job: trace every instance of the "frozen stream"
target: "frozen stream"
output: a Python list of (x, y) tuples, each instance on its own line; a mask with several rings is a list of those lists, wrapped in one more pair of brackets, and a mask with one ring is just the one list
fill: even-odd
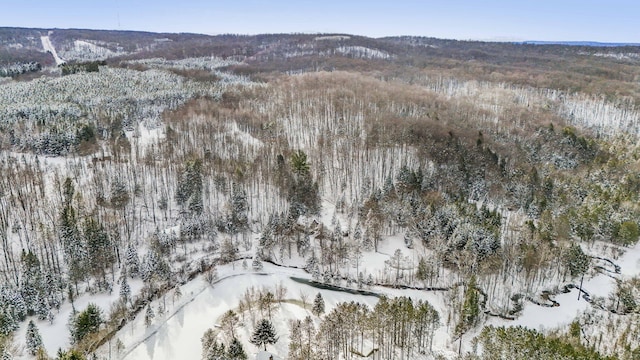
[[(221, 280), (212, 286), (198, 278), (182, 287), (183, 298), (172, 307), (171, 297), (167, 296), (167, 315), (157, 317), (149, 328), (144, 325), (144, 311), (133, 321), (126, 325), (116, 336), (125, 346), (119, 353), (114, 349), (115, 338), (111, 343), (111, 359), (142, 360), (197, 359), (201, 357), (201, 337), (208, 328), (213, 328), (225, 311), (236, 308), (240, 298), (249, 287), (274, 289), (279, 283), (288, 289), (286, 299), (300, 299), (301, 292), (306, 293), (310, 303), (317, 292), (322, 293), (328, 313), (338, 302), (358, 301), (373, 307), (377, 301), (376, 297), (358, 295), (332, 290), (319, 289), (293, 280), (289, 277), (308, 277), (303, 271), (277, 267), (265, 264), (265, 274), (227, 269), (221, 269)], [(581, 312), (591, 306), (583, 299), (577, 301), (577, 289), (553, 297), (561, 305), (557, 307), (544, 307), (526, 302), (522, 315), (513, 321), (490, 317), (488, 324), (512, 326), (521, 325), (538, 330), (551, 329), (568, 324)], [(279, 307), (273, 319), (280, 341), (268, 350), (282, 357), (288, 353), (288, 319), (305, 317), (311, 313), (298, 305), (286, 303)], [(441, 293), (412, 290), (401, 290), (376, 288), (372, 291), (395, 296), (405, 295), (415, 299), (428, 299), (445, 318), (448, 310)], [(621, 266), (621, 273), (616, 277), (628, 277), (640, 274), (640, 243), (629, 250), (615, 262)], [(585, 278), (584, 289), (593, 296), (606, 296), (615, 288), (615, 281), (606, 275), (598, 274), (591, 278)], [(449, 329), (443, 324), (436, 333), (434, 347), (449, 355), (453, 348)], [(238, 337), (243, 343), (251, 360), (259, 350), (248, 342), (252, 326), (248, 325), (238, 329)], [(107, 355), (108, 347), (104, 346), (100, 353)], [(468, 346), (466, 339), (462, 350), (471, 350)], [(155, 310), (159, 304), (157, 300), (153, 305)]]
[[(143, 323), (144, 311), (132, 322), (124, 327), (117, 336), (126, 346), (118, 358), (130, 360), (141, 360), (152, 359), (156, 360), (193, 359), (201, 359), (201, 337), (208, 328), (213, 328), (216, 322), (227, 310), (236, 308), (240, 298), (251, 285), (258, 289), (264, 287), (273, 289), (280, 283), (288, 289), (286, 298), (298, 299), (301, 291), (307, 292), (311, 301), (317, 292), (321, 292), (328, 310), (337, 303), (354, 300), (355, 295), (329, 290), (321, 290), (290, 280), (289, 275), (300, 275), (301, 271), (289, 274), (279, 268), (277, 273), (262, 274), (244, 273), (224, 278), (212, 287), (199, 278), (184, 286), (183, 293), (186, 300), (184, 306), (177, 306), (175, 312), (146, 329)], [(274, 317), (274, 323), (281, 339), (272, 350), (282, 356), (287, 353), (288, 335), (283, 333), (289, 330), (286, 321)], [(278, 312), (287, 318), (304, 317), (308, 311), (296, 305), (284, 304)], [(240, 340), (245, 340), (245, 348), (250, 357), (258, 349), (248, 343), (249, 333), (243, 327), (239, 333)], [(357, 300), (373, 307), (378, 299), (370, 296), (357, 296)]]
[[(578, 301), (578, 289), (573, 289), (565, 294), (558, 294), (552, 298), (561, 305), (557, 307), (544, 307), (533, 304), (529, 302), (525, 302), (525, 306), (521, 316), (513, 321), (506, 321), (494, 318), (489, 320), (489, 324), (500, 325), (511, 325), (515, 326), (520, 325), (530, 328), (542, 331), (546, 329), (553, 329), (571, 323), (577, 315), (591, 307), (591, 305), (581, 297)], [(625, 249), (625, 253), (620, 258), (612, 261), (621, 267), (621, 273), (611, 275), (614, 277), (621, 279), (629, 278), (640, 275), (640, 241), (633, 248)], [(592, 298), (597, 297), (606, 297), (615, 290), (615, 280), (611, 277), (601, 273), (596, 273), (593, 277), (586, 276), (584, 280), (583, 288)], [(579, 284), (579, 279), (573, 283)], [(592, 251), (587, 251), (587, 253), (592, 253)]]

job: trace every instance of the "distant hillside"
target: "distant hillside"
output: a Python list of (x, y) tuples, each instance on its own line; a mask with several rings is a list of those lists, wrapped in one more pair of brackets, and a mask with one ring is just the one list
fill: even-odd
[(635, 46), (640, 46), (640, 43), (614, 43), (604, 42), (582, 41), (539, 41), (532, 40), (528, 41), (521, 42), (524, 44), (543, 45), (556, 45), (579, 46), (606, 47), (612, 47)]
[(511, 83), (539, 88), (547, 88), (602, 95), (610, 94), (640, 100), (640, 90), (637, 85), (638, 70), (637, 65), (640, 60), (640, 47), (635, 44), (607, 44), (591, 42), (543, 42), (531, 41), (522, 43), (500, 42), (463, 41), (411, 36), (371, 38), (346, 34), (266, 34), (249, 36), (228, 34), (215, 36), (183, 33), (179, 34), (104, 30), (0, 28), (0, 67), (5, 69), (3, 76), (19, 76), (23, 73), (45, 70), (55, 64), (52, 55), (45, 51), (40, 38), (46, 35), (62, 60), (72, 62), (101, 61), (105, 60), (112, 66), (119, 66), (124, 61), (148, 58), (160, 58), (171, 60), (213, 56), (238, 63), (229, 69), (239, 74), (260, 77), (273, 73), (302, 73), (312, 71), (358, 70), (400, 73), (409, 78), (411, 73), (426, 70), (461, 78)]

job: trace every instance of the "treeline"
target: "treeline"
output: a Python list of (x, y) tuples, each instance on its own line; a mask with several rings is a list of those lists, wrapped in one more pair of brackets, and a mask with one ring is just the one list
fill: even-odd
[(0, 77), (12, 77), (23, 74), (31, 72), (36, 72), (42, 70), (42, 65), (37, 62), (30, 62), (26, 63), (17, 63), (8, 65), (0, 66)]
[(105, 66), (107, 65), (106, 61), (101, 61), (77, 62), (69, 62), (65, 63), (60, 66), (63, 75), (68, 75), (85, 72), (98, 72), (100, 66)]
[(571, 342), (552, 336), (547, 336), (537, 331), (520, 326), (514, 327), (500, 327), (488, 326), (483, 329), (481, 333), (474, 341), (478, 348), (477, 354), (470, 354), (464, 357), (467, 360), (527, 360), (531, 359), (550, 360), (617, 360), (617, 356), (604, 356), (593, 350), (578, 343)]
[(430, 352), (434, 333), (440, 325), (440, 317), (437, 311), (426, 301), (413, 302), (409, 297), (388, 298), (383, 295), (373, 309), (356, 302), (340, 303), (330, 312), (323, 317), (318, 329), (310, 318), (291, 321), (290, 332), (289, 359), (335, 359), (339, 358), (352, 359), (377, 353), (376, 357), (387, 359), (410, 359), (419, 354)]

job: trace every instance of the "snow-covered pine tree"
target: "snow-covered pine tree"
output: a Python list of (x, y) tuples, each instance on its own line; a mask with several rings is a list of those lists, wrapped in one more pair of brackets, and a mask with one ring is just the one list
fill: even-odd
[(319, 316), (325, 312), (325, 304), (323, 299), (321, 293), (318, 292), (314, 300), (313, 306), (312, 308), (312, 312), (314, 315)]
[(429, 274), (429, 270), (427, 266), (426, 259), (425, 261), (424, 257), (420, 257), (417, 268), (416, 273), (416, 279), (417, 279), (423, 282), (426, 281), (427, 278)]
[(46, 320), (51, 312), (51, 309), (48, 303), (43, 295), (39, 295), (37, 298), (35, 313), (39, 320)]
[(89, 334), (97, 332), (103, 322), (102, 313), (101, 309), (97, 305), (90, 303), (84, 311), (75, 316), (71, 312), (70, 325), (71, 335), (74, 343), (78, 343), (84, 339)]
[(227, 353), (225, 349), (225, 345), (222, 343), (218, 343), (217, 341), (213, 341), (206, 351), (207, 352), (203, 351), (203, 360), (228, 360)]
[(75, 193), (75, 189), (71, 178), (67, 177), (64, 182), (63, 187), (64, 205), (59, 216), (58, 231), (64, 254), (65, 261), (68, 265), (68, 274), (69, 278), (75, 285), (77, 290), (78, 282), (84, 280), (86, 276), (86, 249), (79, 233), (75, 208), (72, 203)]
[(131, 294), (131, 289), (128, 283), (127, 279), (126, 272), (125, 273), (122, 277), (122, 279), (119, 293), (120, 299), (124, 304), (127, 304), (130, 298)]
[(110, 191), (110, 203), (114, 208), (119, 209), (124, 208), (129, 201), (129, 194), (127, 188), (126, 182), (121, 178), (117, 177), (112, 181)]
[(181, 206), (186, 206), (188, 210), (195, 214), (199, 214), (203, 211), (202, 188), (202, 159), (192, 159), (187, 161), (183, 170), (178, 180), (178, 184), (175, 196), (176, 202)]
[(234, 337), (232, 341), (229, 345), (227, 355), (229, 360), (247, 360), (247, 355), (242, 345), (238, 340), (238, 339)]
[(236, 246), (231, 238), (227, 237), (223, 241), (220, 250), (220, 259), (223, 264), (230, 263), (235, 261), (238, 255), (239, 251), (238, 247)]
[(263, 346), (266, 352), (266, 345), (269, 344), (274, 345), (278, 340), (274, 327), (270, 321), (266, 319), (262, 319), (256, 326), (250, 340), (251, 343), (259, 347)]
[(40, 261), (34, 253), (30, 251), (27, 252), (23, 250), (21, 257), (22, 267), (22, 278), (20, 282), (20, 293), (27, 307), (27, 312), (30, 314), (39, 313), (38, 310), (41, 304), (40, 300), (44, 295), (44, 285), (42, 281), (42, 276), (40, 268)]
[(137, 250), (131, 243), (127, 247), (126, 252), (125, 265), (128, 273), (131, 277), (135, 277), (139, 275), (140, 269), (140, 262)]
[(228, 229), (229, 233), (234, 234), (240, 232), (244, 232), (248, 226), (248, 217), (247, 213), (249, 208), (247, 198), (246, 191), (242, 187), (235, 183), (234, 182), (230, 202), (231, 202), (230, 206), (231, 210), (229, 222), (230, 228)]
[(464, 301), (460, 321), (456, 327), (456, 334), (462, 334), (474, 326), (479, 322), (481, 313), (479, 296), (476, 279), (475, 275), (472, 275), (465, 290), (464, 297)]
[(116, 258), (112, 241), (104, 227), (94, 217), (89, 217), (84, 221), (83, 232), (83, 236), (86, 242), (87, 262), (92, 265), (87, 267), (90, 273), (96, 278), (106, 282), (106, 273), (105, 268), (110, 267), (115, 262)]
[(26, 342), (27, 348), (29, 352), (32, 356), (36, 355), (38, 351), (43, 345), (42, 339), (37, 327), (32, 319), (28, 324), (26, 334)]
[(2, 353), (0, 360), (13, 360), (13, 356), (10, 352), (9, 349), (5, 348)]
[(304, 269), (309, 273), (312, 273), (315, 268), (317, 267), (318, 261), (318, 260), (316, 256), (315, 251), (312, 251), (306, 261)]
[(310, 247), (311, 243), (310, 235), (305, 233), (303, 236), (298, 236), (297, 239), (298, 239), (297, 244), (297, 249), (298, 255), (304, 257), (308, 251)]
[(252, 265), (253, 270), (256, 271), (260, 271), (263, 269), (263, 265), (258, 254), (257, 253), (254, 257)]

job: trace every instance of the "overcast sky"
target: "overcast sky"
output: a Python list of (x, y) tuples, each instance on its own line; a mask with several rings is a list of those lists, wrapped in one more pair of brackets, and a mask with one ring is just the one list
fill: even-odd
[(640, 42), (640, 0), (466, 0), (402, 0), (390, 1), (368, 0), (290, 0), (183, 0), (179, 1), (151, 0), (2, 0), (0, 15), (0, 26), (134, 30), (161, 32), (189, 32), (209, 34), (235, 33), (242, 34), (303, 32), (308, 33), (346, 33), (378, 37), (392, 35), (414, 35), (444, 38), (486, 40), (542, 40), (565, 41)]

